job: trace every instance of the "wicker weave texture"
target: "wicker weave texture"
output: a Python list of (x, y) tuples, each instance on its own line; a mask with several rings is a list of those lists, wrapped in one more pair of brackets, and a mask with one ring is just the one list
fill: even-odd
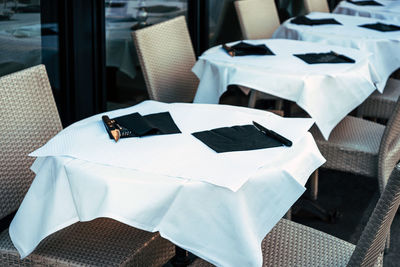
[(374, 266), (377, 257), (383, 254), (385, 246), (386, 239), (390, 232), (390, 227), (400, 204), (400, 163), (394, 169), (382, 194), (359, 240), (356, 248), (349, 263), (349, 266)]
[(46, 143), (52, 137), (62, 129), (61, 123), (58, 114), (51, 88), (44, 65), (41, 65), (5, 76), (0, 78), (0, 132), (2, 133), (0, 155), (0, 219), (4, 217), (17, 209), (33, 179), (33, 174), (29, 168), (34, 160), (26, 155)]
[(245, 0), (241, 1), (235, 1), (235, 6), (236, 10), (239, 20), (241, 29), (244, 39), (266, 39), (271, 38), (275, 30), (279, 27), (280, 23), (277, 11), (274, 0)]
[(396, 105), (390, 118), (388, 122), (384, 133), (382, 139), (380, 146), (379, 156), (378, 175), (378, 179), (380, 188), (380, 192), (382, 192), (393, 169), (395, 165), (399, 162), (400, 158), (400, 98), (397, 99)]
[(306, 13), (315, 12), (324, 12), (328, 13), (330, 12), (327, 0), (304, 0), (304, 4), (306, 11)]
[(347, 116), (339, 123), (331, 133), (328, 141), (323, 138), (318, 129), (317, 130), (314, 126), (311, 131), (317, 143), (319, 149), (327, 161), (323, 166), (325, 168), (343, 171), (371, 177), (378, 177), (378, 160), (379, 148), (383, 134), (385, 130), (385, 126), (358, 118), (349, 116)]
[(194, 98), (198, 83), (198, 78), (190, 71), (196, 61), (194, 52), (184, 16), (181, 16), (176, 18), (133, 32), (133, 37), (149, 95), (151, 99), (163, 102), (192, 102)]
[[(303, 225), (283, 219), (278, 223), (264, 239), (262, 243), (263, 259), (263, 266), (335, 266), (364, 267), (383, 266), (383, 256), (386, 239), (390, 231), (391, 224), (400, 204), (400, 163), (392, 171), (387, 184), (356, 246), (347, 242)], [(193, 266), (213, 266), (200, 259), (191, 264)]]
[(0, 234), (0, 266), (60, 266), (64, 267), (77, 266), (161, 266), (171, 258), (175, 252), (175, 248), (173, 244), (166, 240), (160, 237), (158, 233), (152, 233), (139, 230), (111, 219), (102, 218), (87, 222), (79, 222), (52, 235), (45, 239), (31, 255), (21, 261), (17, 252), (12, 244), (7, 230)]
[[(338, 267), (346, 265), (350, 258), (355, 246), (349, 243), (324, 233), (311, 228), (282, 218), (278, 223), (264, 239), (262, 243), (263, 261), (263, 266), (303, 266), (333, 266)], [(198, 260), (192, 265), (198, 267), (212, 266), (211, 264), (207, 264), (204, 260)]]
[(380, 92), (376, 91), (359, 107), (357, 111), (359, 116), (377, 118), (385, 119), (389, 119), (393, 113), (398, 99), (400, 96), (400, 81), (392, 78), (388, 80), (388, 81), (382, 94)]

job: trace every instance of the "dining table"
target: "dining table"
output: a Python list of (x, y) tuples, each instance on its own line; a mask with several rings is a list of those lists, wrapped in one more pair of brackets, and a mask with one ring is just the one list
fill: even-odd
[(400, 37), (400, 23), (397, 24), (371, 18), (366, 18), (346, 15), (317, 12), (312, 12), (304, 17), (312, 20), (333, 20), (337, 22), (336, 24), (331, 24), (307, 25), (294, 23), (296, 18), (289, 19), (280, 26), (273, 34), (273, 38), (280, 38), (313, 42), (325, 45), (325, 44), (334, 45), (357, 49), (364, 53), (371, 53), (371, 69), (374, 73), (375, 78), (374, 82), (377, 86), (377, 90), (382, 93), (385, 87), (387, 81), (391, 74), (400, 68)]
[[(36, 175), (9, 228), (10, 237), (22, 258), (29, 256), (43, 239), (55, 232), (79, 221), (87, 221), (102, 217), (108, 217), (145, 231), (156, 232), (176, 245), (218, 266), (262, 266), (261, 242), (265, 236), (284, 215), (305, 190), (305, 185), (310, 175), (325, 162), (317, 147), (313, 137), (308, 131), (314, 122), (312, 118), (284, 118), (266, 111), (226, 105), (176, 103), (170, 104), (149, 100), (128, 108), (107, 112), (106, 115), (120, 122), (121, 116), (141, 116), (145, 118), (168, 114), (177, 128), (173, 133), (124, 138), (116, 142), (110, 138), (102, 121), (103, 114), (99, 114), (75, 123), (64, 129), (43, 146), (29, 154), (36, 159), (31, 168)], [(231, 142), (234, 147), (238, 142), (253, 143), (250, 136), (242, 135), (243, 139), (230, 139), (216, 128), (236, 134), (246, 129), (256, 135), (264, 142), (276, 144), (265, 148), (219, 152), (198, 136), (209, 132), (224, 145)], [(292, 145), (283, 145), (254, 126), (253, 121), (290, 140)]]
[[(372, 55), (358, 50), (338, 46), (322, 45), (317, 43), (283, 39), (270, 39), (266, 40), (246, 40), (245, 43), (252, 45), (266, 45), (275, 55), (263, 55), (231, 56), (220, 46), (213, 47), (202, 54), (192, 69), (200, 81), (194, 100), (195, 103), (218, 103), (220, 97), (227, 89), (228, 85), (239, 85), (294, 102), (310, 115), (314, 120), (325, 139), (328, 139), (331, 132), (338, 123), (349, 113), (359, 105), (376, 89), (375, 84), (378, 81), (370, 61)], [(310, 64), (295, 55), (308, 54), (323, 54), (325, 53), (338, 54), (353, 59), (355, 62)], [(240, 42), (228, 43), (229, 47), (240, 43)]]
[(376, 0), (372, 1), (358, 0), (352, 1), (341, 1), (336, 7), (333, 11), (333, 13), (373, 18), (377, 19), (393, 21), (393, 22), (400, 23), (400, 2), (397, 0)]

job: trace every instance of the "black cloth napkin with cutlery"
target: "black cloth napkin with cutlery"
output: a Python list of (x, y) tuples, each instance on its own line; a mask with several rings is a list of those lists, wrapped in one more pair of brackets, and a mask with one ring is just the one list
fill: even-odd
[(238, 126), (218, 128), (206, 131), (196, 132), (191, 134), (194, 136), (206, 145), (218, 153), (230, 152), (239, 151), (244, 151), (268, 148), (283, 146), (282, 142), (281, 142), (276, 139), (266, 135), (255, 127), (254, 125), (241, 125), (243, 126)]
[(378, 2), (371, 0), (373, 1), (357, 1), (347, 0), (347, 2), (348, 2), (355, 5), (364, 6), (384, 6), (380, 3)]
[(312, 19), (308, 18), (305, 16), (298, 16), (296, 17), (290, 21), (291, 23), (301, 25), (307, 25), (311, 26), (320, 25), (333, 24), (342, 25), (341, 23), (336, 20), (332, 18), (320, 19)]
[(121, 138), (132, 137), (138, 137), (156, 135), (182, 133), (173, 120), (169, 112), (156, 113), (143, 116), (136, 112), (131, 114), (126, 115), (112, 119), (123, 129), (120, 129), (121, 134)]
[(359, 25), (359, 27), (362, 27), (383, 32), (395, 31), (399, 31), (400, 30), (400, 26), (390, 24), (386, 24), (378, 22), (378, 23), (371, 24), (367, 24)]
[(231, 46), (224, 44), (223, 43), (222, 47), (229, 55), (233, 56), (237, 56), (258, 55), (275, 55), (265, 44), (255, 45), (244, 42), (241, 42), (235, 45)]
[(333, 63), (355, 63), (355, 60), (348, 57), (344, 55), (338, 54), (332, 51), (331, 52), (325, 53), (313, 53), (299, 54), (295, 54), (293, 55), (297, 57), (309, 64), (314, 64)]

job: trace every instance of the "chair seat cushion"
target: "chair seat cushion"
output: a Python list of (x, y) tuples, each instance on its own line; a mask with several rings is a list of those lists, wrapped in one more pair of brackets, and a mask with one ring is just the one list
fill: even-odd
[(311, 131), (323, 156), (325, 157), (327, 161), (322, 167), (337, 170), (344, 171), (366, 176), (375, 177), (377, 176), (378, 163), (378, 155), (380, 143), (385, 129), (383, 125), (351, 116), (347, 116), (339, 123), (331, 133), (328, 142), (324, 139), (317, 128), (313, 127)]
[(9, 237), (8, 229), (0, 234), (0, 266), (160, 266), (171, 258), (175, 252), (175, 247), (172, 243), (160, 237), (159, 233), (151, 233), (134, 228), (111, 219), (101, 218), (88, 222), (79, 222), (72, 225), (51, 235), (41, 242), (34, 252), (27, 257), (21, 260)]
[[(355, 245), (314, 229), (282, 218), (278, 223), (264, 239), (262, 243), (263, 261), (263, 266), (333, 266), (337, 267), (342, 266), (346, 266), (355, 248)], [(198, 258), (191, 266), (199, 267), (214, 266)]]
[(369, 117), (385, 119), (389, 119), (392, 114), (396, 104), (397, 100), (400, 96), (400, 80), (390, 78), (387, 83), (383, 93), (376, 91), (359, 107), (358, 114), (364, 117)]

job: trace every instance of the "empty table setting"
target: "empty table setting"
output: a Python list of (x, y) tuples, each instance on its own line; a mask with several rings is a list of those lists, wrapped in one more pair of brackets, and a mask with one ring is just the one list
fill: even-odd
[(334, 13), (349, 15), (359, 16), (364, 17), (369, 17), (379, 19), (392, 21), (400, 23), (400, 1), (392, 0), (372, 0), (374, 1), (366, 0), (354, 0), (352, 1), (341, 1), (336, 7), (333, 12)]
[(315, 43), (290, 40), (272, 39), (274, 40), (256, 40), (227, 44), (234, 50), (236, 45), (264, 46), (268, 51), (264, 54), (242, 56), (238, 54), (233, 57), (220, 46), (212, 48), (202, 54), (192, 70), (200, 80), (194, 103), (218, 103), (220, 97), (227, 89), (228, 85), (240, 85), (295, 102), (313, 118), (324, 137), (328, 139), (330, 132), (346, 115), (359, 105), (376, 89), (374, 83), (377, 78), (371, 68), (370, 54), (353, 49), (336, 46), (323, 45)]
[[(164, 238), (218, 266), (262, 266), (261, 241), (305, 190), (304, 186), (311, 174), (325, 162), (308, 130), (315, 121), (311, 118), (284, 118), (265, 111), (225, 105), (173, 103), (169, 104), (153, 101), (145, 101), (135, 106), (89, 117), (66, 128), (30, 155), (37, 158), (31, 168), (36, 176), (10, 226), (10, 238), (22, 257), (28, 256), (45, 237), (78, 221), (87, 221), (101, 217), (109, 217), (134, 227), (151, 232), (159, 231)], [(351, 55), (358, 60), (358, 55)]]
[(313, 12), (305, 16), (301, 16), (287, 20), (274, 33), (273, 38), (283, 38), (314, 42), (321, 44), (329, 44), (358, 49), (365, 53), (372, 53), (371, 62), (371, 69), (376, 79), (374, 81), (377, 87), (378, 91), (383, 92), (387, 81), (390, 75), (400, 67), (400, 37), (400, 24), (396, 25), (388, 21), (383, 21), (375, 19), (344, 15), (315, 12)]

